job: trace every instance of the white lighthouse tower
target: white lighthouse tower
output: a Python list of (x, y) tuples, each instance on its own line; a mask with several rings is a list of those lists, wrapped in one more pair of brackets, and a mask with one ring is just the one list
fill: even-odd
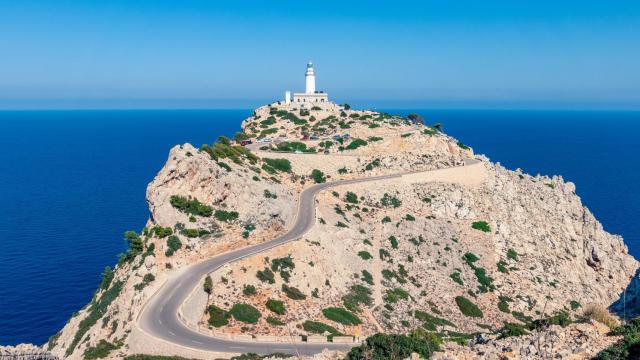
[[(316, 88), (315, 77), (315, 73), (312, 62), (308, 62), (305, 75), (305, 92), (298, 93), (294, 93), (291, 102), (301, 104), (300, 106), (304, 108), (304, 104), (308, 103), (312, 103), (312, 107), (320, 104), (318, 103), (329, 103), (328, 94), (323, 91), (317, 91)], [(290, 104), (290, 96), (285, 93), (285, 104)]]
[(306, 82), (305, 93), (308, 94), (314, 94), (316, 90), (315, 81), (315, 75), (312, 62), (308, 62), (305, 77)]

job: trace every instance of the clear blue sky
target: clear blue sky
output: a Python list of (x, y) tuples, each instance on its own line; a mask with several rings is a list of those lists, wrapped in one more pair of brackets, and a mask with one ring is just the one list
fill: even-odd
[(230, 1), (150, 0), (56, 1), (0, 0), (0, 108), (119, 107), (248, 107), (281, 98), (285, 89), (302, 90), (306, 62), (311, 59), (316, 65), (318, 87), (338, 101), (380, 106), (472, 108), (640, 108), (640, 1), (564, 1), (558, 0), (518, 1), (340, 1)]

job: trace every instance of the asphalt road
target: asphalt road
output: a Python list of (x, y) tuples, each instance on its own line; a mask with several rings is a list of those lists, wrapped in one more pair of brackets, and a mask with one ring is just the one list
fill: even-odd
[[(291, 230), (279, 237), (270, 241), (222, 254), (212, 258), (190, 266), (182, 271), (179, 275), (169, 279), (147, 303), (138, 319), (140, 329), (152, 336), (179, 345), (200, 350), (220, 352), (241, 353), (251, 352), (259, 354), (267, 354), (275, 352), (308, 355), (318, 353), (324, 349), (341, 350), (347, 350), (355, 344), (341, 344), (285, 343), (272, 343), (226, 340), (204, 335), (188, 328), (179, 320), (177, 314), (179, 308), (195, 287), (202, 286), (201, 280), (205, 275), (218, 269), (226, 264), (252, 255), (300, 238), (315, 224), (315, 197), (319, 192), (331, 187), (349, 184), (375, 181), (400, 177), (406, 173), (388, 175), (318, 184), (304, 190), (300, 196), (299, 209), (296, 221)], [(478, 160), (470, 160), (465, 164), (470, 165)]]

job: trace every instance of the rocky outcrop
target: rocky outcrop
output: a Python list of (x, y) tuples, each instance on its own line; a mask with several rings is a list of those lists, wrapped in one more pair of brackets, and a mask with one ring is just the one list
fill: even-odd
[(31, 344), (20, 344), (14, 347), (12, 346), (0, 346), (0, 360), (59, 360), (59, 357), (56, 356), (47, 351), (46, 351), (39, 347)]

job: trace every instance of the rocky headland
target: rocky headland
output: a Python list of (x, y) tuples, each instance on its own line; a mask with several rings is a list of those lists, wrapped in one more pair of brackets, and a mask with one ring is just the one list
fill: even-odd
[[(113, 269), (105, 269), (104, 278), (90, 303), (80, 311), (43, 347), (62, 359), (124, 358), (136, 354), (174, 355), (190, 358), (227, 358), (238, 354), (206, 352), (163, 342), (138, 329), (138, 316), (149, 299), (170, 279), (198, 262), (235, 249), (265, 242), (287, 232), (297, 220), (300, 193), (314, 184), (397, 174), (403, 176), (332, 187), (315, 197), (316, 223), (302, 238), (230, 263), (208, 275), (194, 292), (182, 315), (201, 329), (229, 336), (350, 336), (363, 340), (377, 333), (411, 337), (417, 343), (435, 344), (428, 352), (438, 359), (477, 358), (590, 358), (622, 338), (607, 335), (621, 320), (606, 311), (626, 290), (639, 267), (620, 237), (607, 233), (580, 200), (576, 186), (559, 176), (532, 175), (502, 167), (442, 131), (439, 125), (427, 126), (416, 115), (408, 118), (369, 111), (359, 111), (331, 103), (309, 108), (276, 103), (258, 108), (245, 122), (234, 140), (225, 139), (197, 148), (187, 143), (171, 149), (166, 163), (146, 189), (150, 217), (143, 229), (124, 234), (131, 246)], [(343, 358), (346, 353), (329, 351), (315, 358)], [(374, 349), (373, 341), (363, 344), (363, 353)]]

